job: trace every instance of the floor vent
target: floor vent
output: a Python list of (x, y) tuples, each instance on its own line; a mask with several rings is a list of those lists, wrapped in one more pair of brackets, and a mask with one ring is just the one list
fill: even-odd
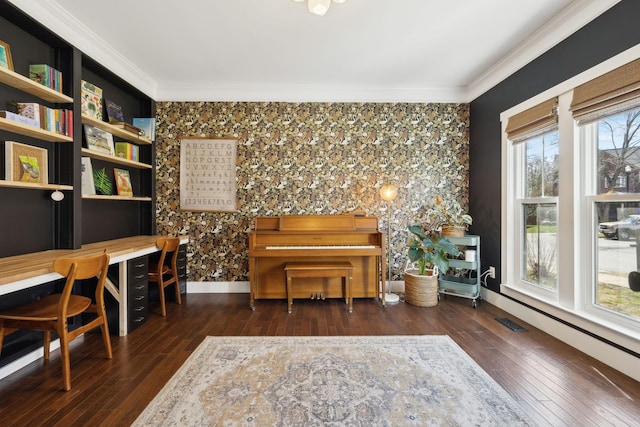
[(527, 330), (516, 323), (506, 318), (496, 318), (496, 320), (506, 326), (510, 329), (517, 332), (526, 332)]

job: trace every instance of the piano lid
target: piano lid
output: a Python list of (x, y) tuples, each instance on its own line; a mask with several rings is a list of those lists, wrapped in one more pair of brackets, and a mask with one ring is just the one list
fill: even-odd
[(257, 217), (255, 231), (265, 230), (278, 231), (325, 231), (329, 230), (336, 231), (373, 230), (378, 230), (378, 223), (376, 217), (363, 217), (352, 215), (285, 215), (277, 217)]

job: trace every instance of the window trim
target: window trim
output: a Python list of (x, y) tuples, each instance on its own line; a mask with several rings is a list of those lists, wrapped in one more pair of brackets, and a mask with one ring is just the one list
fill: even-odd
[[(585, 308), (590, 302), (585, 294), (574, 284), (592, 280), (594, 273), (579, 267), (594, 255), (594, 234), (589, 229), (588, 225), (594, 214), (587, 209), (588, 200), (586, 196), (592, 183), (586, 181), (591, 178), (580, 176), (579, 162), (590, 161), (579, 147), (578, 128), (570, 111), (570, 107), (574, 88), (640, 58), (640, 48), (639, 44), (505, 111), (500, 114), (502, 136), (501, 140), (502, 184), (501, 211), (501, 279), (500, 292), (505, 295), (619, 345), (640, 354), (640, 332), (637, 327), (627, 327), (616, 318), (616, 322), (609, 321), (606, 317)], [(512, 220), (518, 216), (519, 202), (513, 199), (519, 182), (515, 182), (516, 154), (512, 147), (513, 142), (508, 139), (506, 129), (509, 118), (535, 106), (557, 95), (559, 117), (558, 128), (561, 141), (574, 141), (569, 144), (560, 144), (560, 195), (569, 195), (558, 200), (558, 227), (570, 231), (572, 238), (559, 239), (559, 263), (570, 263), (574, 268), (559, 270), (559, 283), (570, 283), (575, 285), (558, 285), (558, 299), (544, 299), (515, 284), (514, 277), (519, 277), (519, 271), (512, 267), (519, 265), (514, 258), (520, 256), (520, 251), (516, 252), (514, 244), (521, 244), (512, 236), (518, 236), (518, 221)]]

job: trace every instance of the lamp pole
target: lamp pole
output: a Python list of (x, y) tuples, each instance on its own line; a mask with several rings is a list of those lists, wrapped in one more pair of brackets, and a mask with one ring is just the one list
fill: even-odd
[(391, 277), (391, 201), (397, 197), (398, 191), (396, 186), (389, 184), (381, 187), (380, 192), (381, 198), (387, 202), (388, 219), (387, 236), (387, 253), (388, 275), (388, 282), (387, 291), (385, 295), (385, 299), (386, 303), (395, 303), (399, 302), (399, 295), (390, 293)]

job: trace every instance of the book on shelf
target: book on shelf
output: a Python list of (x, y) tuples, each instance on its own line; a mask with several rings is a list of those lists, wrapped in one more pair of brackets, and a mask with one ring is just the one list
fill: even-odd
[(124, 122), (112, 122), (111, 125), (118, 127), (128, 132), (130, 132), (136, 135), (140, 135), (140, 129), (136, 127), (131, 124)]
[(48, 184), (48, 159), (47, 157), (48, 151), (45, 149), (12, 141), (5, 141), (5, 170), (6, 180), (33, 183)]
[(106, 154), (115, 155), (115, 151), (113, 139), (113, 135), (110, 133), (98, 128), (85, 124), (84, 129), (86, 145), (86, 148)]
[(33, 119), (37, 123), (36, 127), (41, 127), (41, 108), (40, 104), (36, 103), (17, 103), (18, 111), (19, 115)]
[(104, 195), (112, 195), (112, 187), (113, 185), (106, 172), (106, 168), (103, 168), (98, 169), (94, 169), (93, 173), (94, 181), (94, 185), (97, 193)]
[(82, 80), (81, 83), (81, 114), (94, 119), (102, 121), (103, 119), (102, 96), (102, 89), (89, 82)]
[(46, 64), (29, 64), (29, 78), (51, 89), (62, 92), (62, 73), (58, 70)]
[(55, 109), (35, 103), (16, 103), (19, 114), (18, 115), (29, 120), (28, 122), (22, 122), (25, 124), (70, 137), (73, 137), (73, 111), (65, 109)]
[(117, 193), (121, 196), (133, 196), (133, 192), (131, 182), (129, 171), (124, 169), (114, 168), (114, 174), (116, 185)]
[(121, 106), (112, 101), (108, 99), (105, 99), (105, 104), (107, 115), (108, 121), (113, 124), (120, 123), (124, 122), (124, 114)]
[(115, 149), (116, 157), (118, 157), (134, 161), (139, 161), (139, 148), (137, 145), (125, 142), (115, 142)]
[(40, 128), (40, 123), (37, 121), (28, 117), (19, 115), (19, 114), (8, 111), (0, 111), (0, 118), (4, 118), (8, 120), (16, 122), (24, 125), (31, 126), (38, 128)]
[(82, 157), (81, 164), (81, 184), (82, 194), (95, 195), (96, 193), (93, 170), (91, 160), (91, 158), (87, 157)]
[(141, 132), (140, 135), (151, 140), (151, 141), (155, 141), (155, 118), (133, 118), (133, 125), (140, 129)]

